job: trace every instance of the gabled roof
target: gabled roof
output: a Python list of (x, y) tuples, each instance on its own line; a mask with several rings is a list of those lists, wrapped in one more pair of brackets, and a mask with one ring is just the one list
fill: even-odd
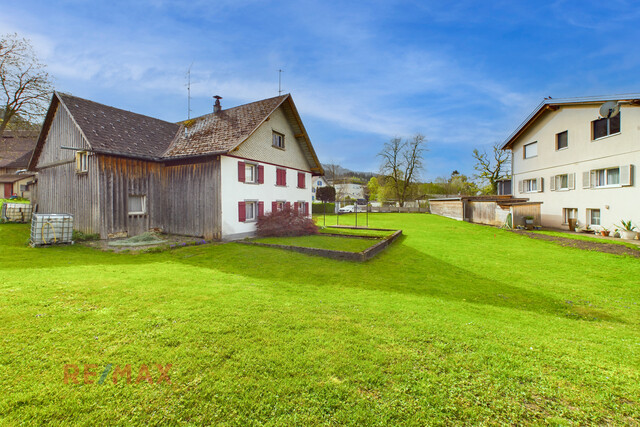
[(256, 130), (278, 107), (283, 106), (296, 132), (295, 138), (299, 141), (314, 174), (323, 174), (323, 170), (289, 94), (254, 102), (178, 123), (172, 123), (108, 106), (66, 94), (55, 92), (29, 168), (34, 169), (57, 108), (61, 106), (67, 110), (86, 139), (92, 152), (158, 161), (162, 161), (228, 153), (248, 139)]
[(37, 131), (11, 131), (6, 131), (0, 142), (0, 167), (5, 168), (17, 168), (19, 169), (26, 168), (37, 141)]
[(545, 114), (551, 111), (554, 111), (563, 106), (572, 105), (596, 105), (601, 104), (607, 101), (618, 101), (622, 103), (640, 104), (640, 94), (620, 94), (618, 95), (611, 95), (587, 97), (575, 98), (562, 98), (554, 99), (550, 97), (543, 100), (534, 110), (503, 143), (502, 149), (510, 149), (517, 138), (518, 138), (532, 125)]
[(179, 125), (128, 111), (108, 106), (63, 93), (56, 93), (81, 130), (93, 151), (108, 153), (119, 153), (135, 157), (149, 158), (160, 157), (177, 133)]

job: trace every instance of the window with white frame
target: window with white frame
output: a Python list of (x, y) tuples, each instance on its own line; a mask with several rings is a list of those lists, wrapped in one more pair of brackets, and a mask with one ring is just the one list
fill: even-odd
[(578, 212), (577, 208), (563, 208), (563, 223), (568, 225), (569, 219), (576, 219), (578, 214)]
[(537, 156), (537, 142), (533, 142), (533, 143), (526, 144), (524, 147), (524, 157), (525, 159), (535, 157)]
[(523, 181), (523, 192), (538, 192), (537, 181), (537, 179), (528, 179)]
[(255, 201), (245, 201), (245, 221), (249, 222), (250, 221), (256, 221), (257, 219), (258, 213), (258, 209), (257, 202)]
[(567, 174), (563, 174), (559, 175), (555, 175), (555, 190), (568, 190), (569, 188), (569, 175)]
[(146, 214), (146, 196), (142, 195), (131, 195), (131, 193), (128, 197), (128, 211), (130, 215), (137, 215)]
[(77, 151), (76, 154), (76, 172), (79, 173), (83, 173), (88, 172), (88, 152), (84, 151)]
[(273, 130), (272, 139), (272, 146), (277, 148), (284, 149), (285, 147), (284, 135), (278, 132), (274, 131)]
[(568, 131), (565, 131), (560, 133), (556, 134), (556, 150), (561, 150), (567, 148), (568, 148)]
[(616, 116), (608, 118), (603, 118), (596, 120), (592, 121), (592, 139), (594, 140), (618, 133), (620, 133), (621, 126), (620, 125), (620, 112)]
[(257, 167), (255, 164), (247, 163), (245, 163), (245, 182), (248, 183), (257, 183), (258, 180)]
[(592, 171), (593, 186), (597, 187), (616, 186), (620, 184), (620, 169), (618, 166), (617, 168), (601, 169)]
[(298, 205), (299, 213), (302, 215), (307, 215), (306, 209), (306, 205), (305, 201), (298, 201)]
[(589, 209), (588, 212), (588, 217), (589, 225), (601, 225), (601, 222), (600, 209)]

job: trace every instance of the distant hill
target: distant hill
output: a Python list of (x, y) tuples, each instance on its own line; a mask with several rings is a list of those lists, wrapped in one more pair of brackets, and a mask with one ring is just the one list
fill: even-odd
[(322, 164), (325, 171), (325, 175), (328, 180), (331, 180), (343, 178), (354, 177), (359, 178), (366, 182), (372, 177), (378, 175), (377, 173), (369, 172), (365, 172), (353, 171), (343, 167), (339, 165), (329, 164)]

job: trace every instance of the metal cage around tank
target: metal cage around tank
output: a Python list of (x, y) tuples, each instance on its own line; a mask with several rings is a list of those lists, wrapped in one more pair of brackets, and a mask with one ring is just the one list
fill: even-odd
[(43, 246), (43, 245), (72, 243), (73, 227), (73, 216), (69, 214), (54, 214), (34, 213), (32, 217), (31, 230), (31, 246)]

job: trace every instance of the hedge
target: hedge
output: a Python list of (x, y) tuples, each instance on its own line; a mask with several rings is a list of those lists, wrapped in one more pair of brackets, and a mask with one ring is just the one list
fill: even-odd
[(335, 203), (313, 203), (312, 206), (312, 213), (315, 214), (321, 214), (325, 213), (324, 209), (325, 209), (324, 205), (326, 205), (326, 213), (333, 214), (335, 211)]

